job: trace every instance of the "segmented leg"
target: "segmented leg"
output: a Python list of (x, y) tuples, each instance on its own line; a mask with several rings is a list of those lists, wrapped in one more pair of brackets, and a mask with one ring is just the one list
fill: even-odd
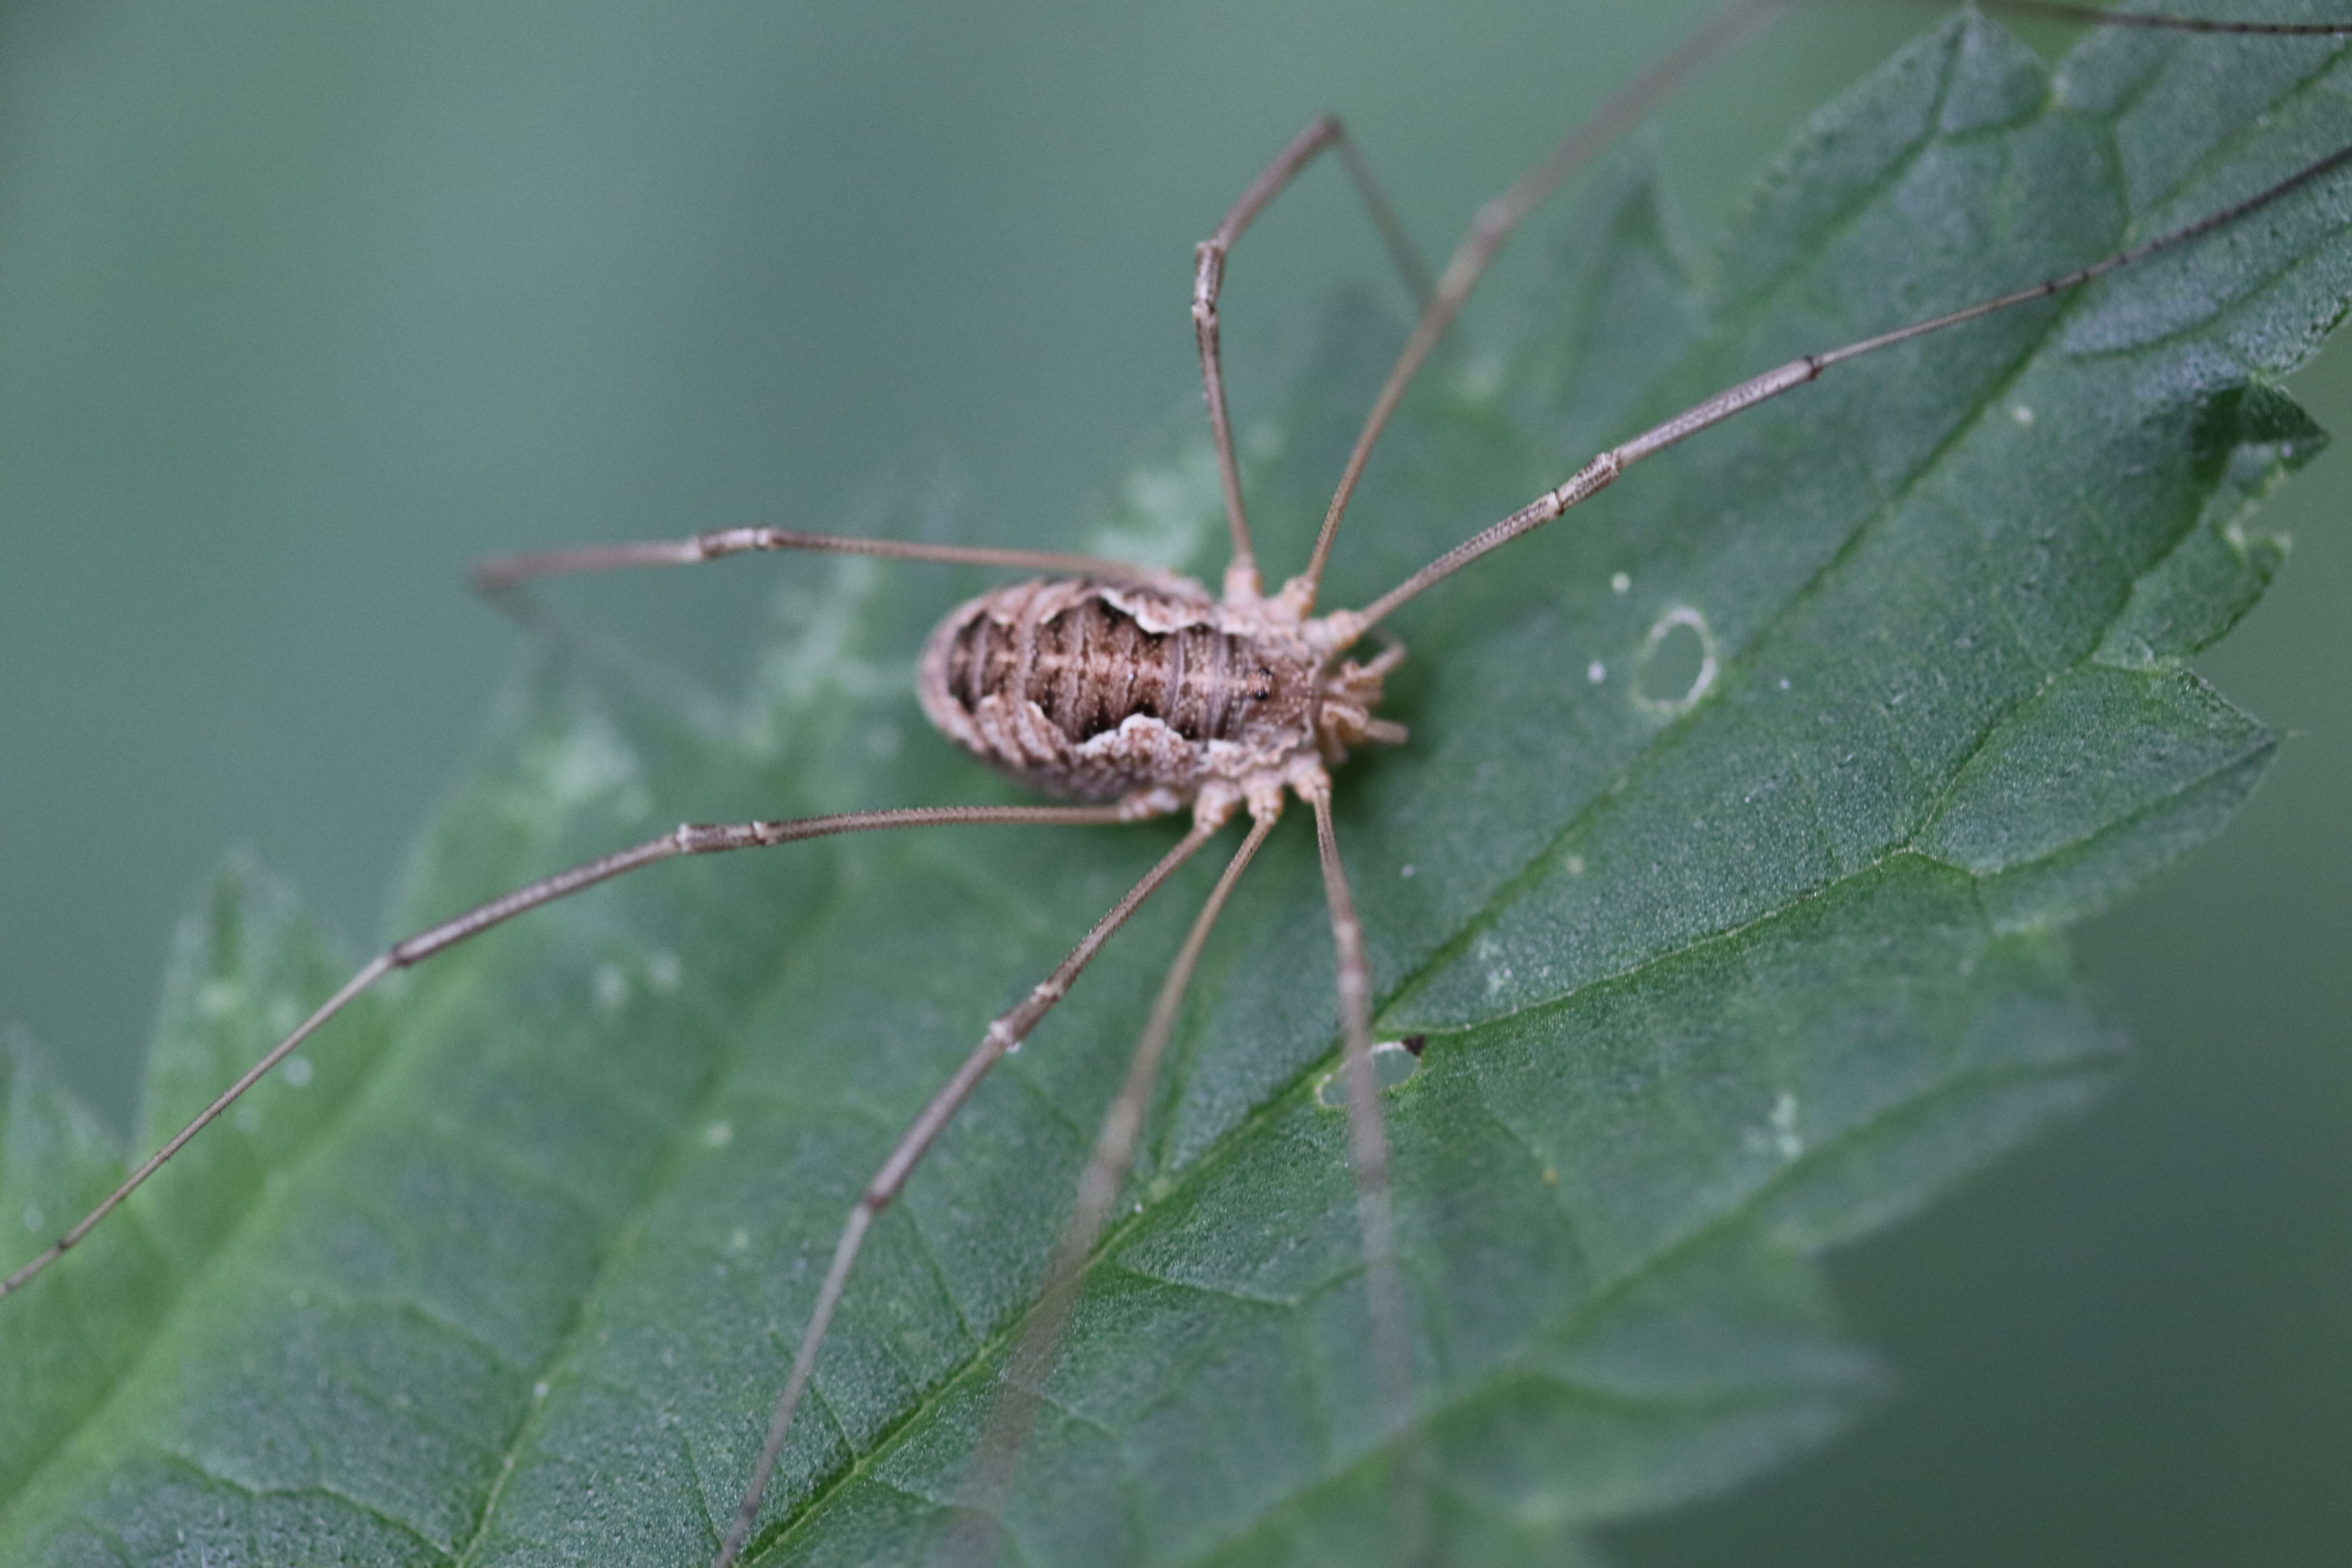
[(1315, 816), (1319, 860), (1335, 943), (1338, 999), (1342, 1026), (1344, 1085), (1370, 1321), (1371, 1351), (1385, 1427), (1389, 1433), (1400, 1563), (1420, 1563), (1427, 1552), (1428, 1523), (1412, 1416), (1411, 1332), (1402, 1275), (1397, 1264), (1389, 1176), (1389, 1150), (1380, 1106), (1369, 1023), (1372, 977), (1361, 931), (1337, 846), (1327, 784), (1308, 795)]
[(1019, 1456), (1036, 1413), (1043, 1386), (1076, 1294), (1080, 1272), (1106, 1225), (1126, 1179), (1152, 1097), (1157, 1073), (1202, 949), (1234, 888), (1279, 816), (1280, 799), (1256, 819), (1211, 892), (1170, 967), (1079, 1181), (1075, 1202), (1051, 1256), (1041, 1291), (1006, 1368), (965, 1482), (958, 1520), (939, 1557), (946, 1565), (986, 1563)]
[(1562, 485), (1457, 545), (1358, 612), (1339, 612), (1332, 617), (1346, 640), (1360, 635), (1402, 605), (1480, 556), (1557, 518), (1612, 482), (1626, 468), (1759, 404), (1808, 384), (1836, 364), (1936, 331), (2067, 290), (2156, 253), (2179, 247), (2228, 225), (2352, 163), (2352, 145), (2324, 157), (2254, 195), (2179, 228), (2069, 272), (1950, 312), (1791, 361), (1716, 394), (1592, 458)]
[(1335, 489), (1304, 574), (1303, 606), (1311, 607), (1342, 515), (1359, 482), (1376, 442), (1428, 354), (1447, 330), (1499, 250), (1522, 221), (1564, 181), (1649, 111), (1705, 63), (1791, 6), (1795, 0), (1737, 0), (1612, 97), (1569, 134), (1549, 156), (1480, 209), (1449, 261), (1372, 407)]
[(1107, 912), (1045, 980), (989, 1026), (981, 1041), (925, 1105), (863, 1189), (844, 1226), (774, 1411), (749, 1485), (712, 1567), (726, 1568), (735, 1562), (749, 1536), (800, 1400), (866, 1235), (874, 1220), (896, 1198), (919, 1163), (992, 1067), (1025, 1037), (1065, 994), (1081, 971), (1140, 904), (1200, 848), (1222, 826), (1222, 817), (1197, 817), (1191, 830)]
[(1131, 564), (1076, 553), (945, 544), (808, 532), (761, 526), (748, 526), (708, 531), (683, 539), (622, 542), (526, 552), (490, 559), (476, 564), (471, 576), (478, 590), (495, 593), (539, 577), (649, 566), (696, 563), (745, 552), (792, 550), (994, 567), (1112, 582), (1158, 582), (1166, 574)]
[(396, 943), (364, 966), (126, 1178), (113, 1192), (44, 1251), (0, 1281), (0, 1297), (21, 1288), (79, 1242), (172, 1157), (348, 1004), (388, 972), (407, 968), (510, 918), (613, 878), (674, 857), (765, 847), (841, 834), (940, 824), (1024, 824), (1104, 825), (1140, 819), (1151, 813), (1124, 805), (1066, 806), (949, 806), (856, 812), (817, 817), (719, 825), (685, 824), (662, 836), (532, 882)]
[(1222, 376), (1217, 307), (1226, 258), (1246, 226), (1297, 173), (1327, 148), (1338, 147), (1350, 178), (1417, 302), (1431, 299), (1430, 274), (1362, 157), (1336, 116), (1325, 112), (1299, 132), (1234, 203), (1211, 237), (1197, 246), (1192, 311), (1205, 395), (1233, 548), (1225, 576), (1226, 594), (1256, 596), (1260, 583), (1242, 493)]

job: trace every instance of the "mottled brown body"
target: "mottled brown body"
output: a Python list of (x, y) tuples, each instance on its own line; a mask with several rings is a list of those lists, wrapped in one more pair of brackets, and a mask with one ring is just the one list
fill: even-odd
[(1243, 801), (1270, 803), (1283, 789), (1313, 784), (1354, 744), (1403, 740), (1402, 729), (1374, 718), (1382, 676), (1402, 656), (1393, 650), (1366, 667), (1337, 657), (1348, 636), (1334, 617), (1306, 619), (1287, 601), (1250, 596), (1219, 602), (1193, 582), (1171, 577), (1151, 586), (1044, 578), (1009, 585), (958, 605), (930, 635), (919, 672), (919, 692), (929, 721), (964, 749), (1029, 786), (1069, 800), (1131, 802), (1139, 816), (1192, 807), (1220, 818)]

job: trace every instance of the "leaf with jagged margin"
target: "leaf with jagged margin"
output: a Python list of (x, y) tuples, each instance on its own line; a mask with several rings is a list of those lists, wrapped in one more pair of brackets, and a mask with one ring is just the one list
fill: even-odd
[[(1429, 1033), (1423, 1068), (1387, 1097), (1433, 1520), (1458, 1561), (1581, 1563), (1586, 1526), (1727, 1484), (1832, 1429), (1874, 1385), (1867, 1360), (1842, 1341), (1811, 1257), (1901, 1214), (2098, 1089), (2119, 1045), (2081, 998), (2053, 931), (2214, 829), (2259, 773), (2272, 738), (2178, 667), (2248, 607), (2276, 564), (2243, 513), (2319, 437), (2271, 386), (2340, 314), (2352, 275), (2341, 189), (2323, 184), (2200, 247), (1854, 366), (1642, 468), (1578, 516), (1413, 606), (1392, 706), (1416, 740), (1346, 777), (1340, 828), (1383, 981), (1383, 1027)], [(420, 972), (399, 1005), (380, 1059), (323, 1129), (229, 1215), (202, 1274), (145, 1313), (0, 1522), (9, 1561), (698, 1562), (713, 1548), (850, 1194), (941, 1070), (1167, 841), (1167, 832), (969, 830), (667, 868), (503, 931)], [(1331, 600), (1355, 602), (1560, 476), (1595, 445), (1763, 365), (2022, 282), (2200, 214), (2352, 136), (2329, 47), (2095, 37), (2049, 82), (1996, 28), (1955, 22), (1817, 119), (1708, 264), (1693, 264), (1647, 184), (1621, 173), (1587, 199), (1546, 309), (1501, 358), (1442, 365), (1409, 408), (1343, 535)], [(1280, 833), (1207, 957), (1123, 1224), (1097, 1250), (1007, 1519), (1024, 1562), (1378, 1562), (1391, 1546), (1343, 1128), (1316, 1091), (1334, 1062), (1328, 951), (1307, 842)], [(764, 1562), (912, 1561), (940, 1522), (1139, 1008), (1209, 869), (1194, 868), (982, 1093), (876, 1234), (761, 1520)], [(641, 701), (534, 681), (426, 842), (407, 900), (420, 921), (670, 819), (1005, 795), (921, 731), (904, 681), (919, 629), (966, 584), (853, 566), (800, 602), (736, 731), (705, 738)], [(1332, 336), (1253, 475), (1263, 531), (1297, 541), (1391, 333), (1360, 321)], [(1119, 489), (1125, 531), (1213, 538), (1213, 503), (1193, 453)], [(1708, 683), (1686, 701), (1658, 673), (1678, 637), (1711, 656)]]

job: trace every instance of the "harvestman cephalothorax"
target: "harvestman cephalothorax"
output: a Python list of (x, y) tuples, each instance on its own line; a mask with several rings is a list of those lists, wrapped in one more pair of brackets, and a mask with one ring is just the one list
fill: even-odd
[[(1607, 488), (1631, 465), (1861, 356), (2063, 291), (2159, 251), (2189, 245), (2352, 163), (2347, 148), (2189, 224), (2039, 283), (1799, 358), (1729, 387), (1591, 458), (1554, 489), (1442, 554), (1361, 607), (1318, 612), (1318, 593), (1344, 512), (1390, 416), (1499, 249), (1536, 204), (1699, 62), (1786, 6), (1765, 0), (1732, 5), (1484, 210), (1441, 274), (1429, 277), (1337, 119), (1313, 120), (1247, 189), (1198, 252), (1192, 309), (1231, 548), (1220, 595), (1171, 574), (1081, 555), (821, 535), (765, 527), (729, 529), (680, 540), (540, 552), (486, 563), (478, 580), (497, 594), (542, 575), (706, 561), (759, 550), (821, 551), (1004, 569), (1030, 575), (961, 605), (938, 626), (922, 654), (918, 683), (926, 716), (960, 747), (1066, 805), (921, 807), (724, 825), (691, 825), (523, 887), (398, 943), (369, 963), (58, 1241), (0, 1283), (0, 1295), (18, 1289), (74, 1245), (187, 1142), (370, 984), (519, 914), (661, 859), (900, 826), (974, 823), (1102, 825), (1189, 814), (1191, 828), (1096, 924), (1056, 970), (995, 1021), (917, 1118), (851, 1208), (774, 1408), (760, 1458), (716, 1561), (722, 1568), (740, 1554), (866, 1233), (992, 1066), (1023, 1040), (1137, 907), (1236, 817), (1249, 823), (1171, 963), (1097, 1140), (976, 1457), (951, 1555), (982, 1558), (1078, 1278), (1119, 1195), (1188, 983), (1229, 895), (1293, 795), (1311, 811), (1337, 966), (1342, 1068), (1376, 1373), (1392, 1447), (1402, 1558), (1417, 1557), (1424, 1526), (1412, 1453), (1412, 1314), (1396, 1268), (1370, 1014), (1375, 984), (1332, 822), (1330, 769), (1354, 752), (1407, 742), (1405, 729), (1380, 713), (1383, 679), (1405, 657), (1382, 623), (1431, 585)], [(1249, 523), (1220, 365), (1217, 308), (1228, 255), (1251, 222), (1293, 177), (1328, 151), (1339, 155), (1423, 310), (1355, 443), (1302, 572), (1268, 592)], [(2114, 23), (2248, 33), (2343, 34), (2351, 25), (2273, 26), (2093, 16)], [(2064, 6), (2012, 7), (2083, 17)]]

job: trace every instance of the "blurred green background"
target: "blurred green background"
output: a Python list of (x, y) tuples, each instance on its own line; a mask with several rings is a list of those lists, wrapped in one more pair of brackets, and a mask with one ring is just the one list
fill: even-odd
[[(517, 657), (518, 635), (463, 589), (466, 563), (499, 549), (761, 521), (849, 530), (891, 486), (939, 485), (971, 538), (1068, 525), (1151, 437), (1198, 408), (1186, 300), (1192, 246), (1276, 146), (1319, 107), (1346, 113), (1425, 247), (1441, 255), (1473, 207), (1709, 8), (1580, 3), (807, 5), (37, 0), (0, 10), (0, 1023), (22, 1024), (117, 1127), (126, 1124), (166, 932), (224, 847), (249, 846), (365, 942), (400, 858)], [(1738, 1495), (1618, 1534), (1631, 1563), (2340, 1563), (2352, 1531), (2352, 716), (2344, 605), (2352, 603), (2352, 456), (2326, 455), (2265, 515), (2299, 543), (2269, 602), (2203, 666), (2222, 689), (2293, 737), (2233, 831), (2081, 937), (2083, 959), (2141, 1043), (2138, 1070), (2106, 1105), (1921, 1218), (1835, 1260), (1853, 1322), (1896, 1370), (1895, 1397), (1845, 1438)], [(1658, 129), (1670, 180), (1702, 237), (1804, 112), (1936, 16), (1926, 6), (1861, 2), (1812, 6), (1681, 93)], [(1232, 268), (1226, 319), (1244, 405), (1337, 286), (1393, 287), (1338, 176), (1320, 171), (1253, 229)], [(564, 600), (600, 627), (730, 689), (789, 561), (580, 584)], [(2352, 432), (2352, 357), (2340, 349), (2296, 384), (2326, 425)], [(1474, 337), (1528, 308), (1542, 223), (1468, 323)]]

